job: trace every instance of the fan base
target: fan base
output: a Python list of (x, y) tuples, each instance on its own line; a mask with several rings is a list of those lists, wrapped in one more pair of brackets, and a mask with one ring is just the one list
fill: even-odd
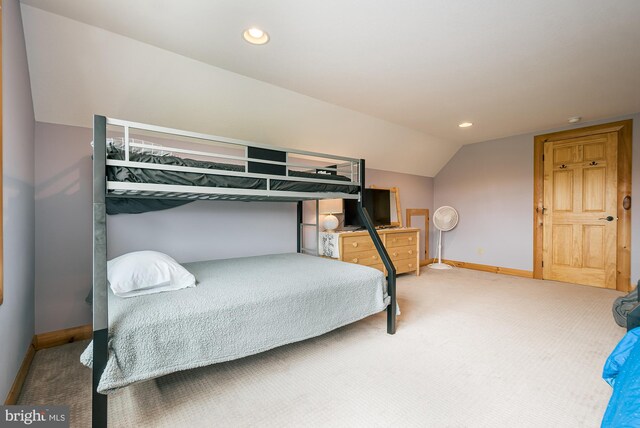
[(444, 270), (452, 269), (454, 268), (450, 265), (443, 263), (433, 263), (426, 266), (431, 269)]

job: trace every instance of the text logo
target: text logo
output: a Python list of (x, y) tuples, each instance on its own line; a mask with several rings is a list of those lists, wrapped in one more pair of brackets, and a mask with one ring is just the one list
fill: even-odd
[(0, 406), (0, 428), (30, 427), (63, 428), (69, 428), (69, 406)]

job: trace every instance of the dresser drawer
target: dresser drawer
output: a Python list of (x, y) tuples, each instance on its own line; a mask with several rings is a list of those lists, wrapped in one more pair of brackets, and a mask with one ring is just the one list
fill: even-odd
[(411, 259), (397, 260), (393, 261), (393, 263), (396, 269), (397, 274), (416, 271), (417, 266), (415, 257)]
[(375, 249), (373, 242), (367, 234), (366, 236), (347, 236), (343, 238), (343, 247), (342, 249), (345, 255), (351, 253), (358, 252)]
[(382, 263), (377, 263), (379, 264), (369, 265), (368, 267), (374, 268), (379, 270), (384, 273), (385, 271), (384, 267)]
[(410, 245), (408, 246), (400, 247), (396, 247), (390, 248), (388, 252), (390, 256), (393, 261), (397, 260), (412, 259), (416, 259), (416, 245)]
[(400, 247), (409, 246), (416, 246), (417, 238), (417, 234), (413, 232), (409, 232), (405, 233), (398, 233), (388, 234), (385, 239), (385, 246), (388, 248)]
[(376, 264), (382, 264), (381, 259), (376, 249), (373, 250), (361, 251), (357, 253), (345, 254), (343, 257), (343, 261), (362, 265), (369, 266)]

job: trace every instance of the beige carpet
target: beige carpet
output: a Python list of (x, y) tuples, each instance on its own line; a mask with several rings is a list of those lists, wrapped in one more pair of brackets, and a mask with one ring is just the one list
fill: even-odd
[[(380, 314), (317, 338), (240, 360), (175, 374), (135, 385), (110, 396), (109, 425), (115, 427), (325, 427), (598, 427), (611, 391), (600, 377), (603, 362), (625, 331), (614, 324), (611, 314), (611, 302), (620, 292), (457, 269), (453, 271), (424, 271), (420, 277), (402, 275), (399, 281), (399, 301), (402, 311), (396, 336), (385, 334), (385, 314)], [(90, 371), (77, 362), (84, 342), (38, 352), (19, 402), (26, 404), (70, 404), (72, 426), (90, 427)]]

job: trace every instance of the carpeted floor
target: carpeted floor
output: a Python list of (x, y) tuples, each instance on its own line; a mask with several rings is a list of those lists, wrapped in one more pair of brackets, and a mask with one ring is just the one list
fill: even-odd
[[(109, 418), (111, 427), (326, 427), (598, 427), (612, 389), (599, 378), (605, 358), (625, 332), (612, 321), (611, 304), (618, 292), (547, 281), (539, 281), (467, 270), (437, 271), (423, 269), (421, 277), (404, 275), (399, 280), (398, 296), (402, 311), (396, 336), (386, 335), (385, 314), (379, 314), (319, 337), (236, 361), (188, 371), (133, 385), (110, 396)], [(78, 363), (85, 341), (37, 352), (20, 398), (20, 404), (70, 404), (72, 427), (90, 427), (90, 370)]]

